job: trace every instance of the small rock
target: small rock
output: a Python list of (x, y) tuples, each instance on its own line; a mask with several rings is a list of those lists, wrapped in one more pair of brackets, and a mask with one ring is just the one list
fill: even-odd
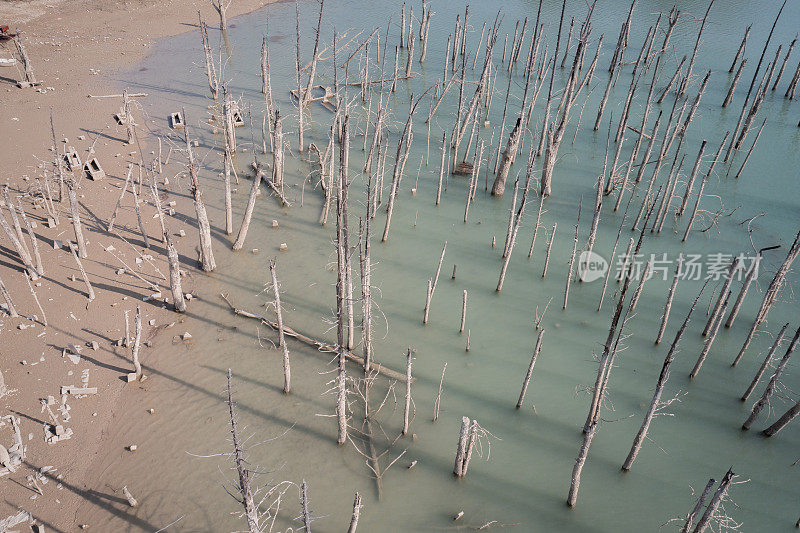
[(259, 250), (258, 248), (254, 248), (253, 250), (252, 248), (252, 253), (254, 254), (258, 254)]
[(273, 219), (272, 222), (272, 228), (276, 229), (279, 228), (279, 224), (278, 221)]
[(280, 251), (287, 251), (288, 249), (288, 245), (285, 243), (281, 243), (280, 246)]
[(189, 332), (185, 332), (182, 336), (182, 340), (187, 340), (192, 338), (192, 336)]

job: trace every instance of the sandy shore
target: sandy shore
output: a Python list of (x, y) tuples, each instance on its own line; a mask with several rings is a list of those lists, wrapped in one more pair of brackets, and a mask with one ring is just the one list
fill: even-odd
[[(103, 521), (125, 505), (120, 486), (99, 486), (97, 467), (109, 463), (108, 453), (128, 453), (121, 442), (134, 442), (117, 430), (122, 419), (152, 416), (143, 408), (130, 408), (144, 401), (135, 395), (148, 387), (148, 382), (125, 385), (122, 378), (131, 370), (129, 349), (117, 344), (124, 335), (124, 309), (129, 309), (132, 325), (136, 304), (142, 307), (145, 346), (142, 356), (146, 366), (164, 356), (169, 346), (180, 341), (179, 334), (192, 329), (191, 320), (172, 313), (162, 301), (142, 302), (148, 288), (140, 279), (118, 271), (123, 265), (105, 249), (111, 244), (116, 255), (150, 282), (166, 286), (158, 272), (168, 272), (155, 221), (148, 221), (152, 260), (136, 261), (142, 244), (129, 196), (118, 220), (119, 231), (132, 245), (104, 231), (130, 163), (139, 160), (135, 147), (123, 142), (124, 130), (113, 123), (111, 115), (120, 108), (120, 98), (96, 99), (87, 96), (119, 93), (109, 75), (119, 68), (134, 65), (146, 55), (154, 39), (194, 29), (198, 11), (213, 25), (219, 19), (209, 2), (179, 0), (170, 2), (101, 0), (70, 2), (62, 0), (0, 1), (0, 23), (23, 31), (35, 74), (42, 83), (38, 89), (18, 89), (15, 84), (23, 75), (13, 67), (0, 70), (0, 183), (9, 185), (12, 197), (19, 197), (35, 227), (45, 272), (34, 288), (48, 318), (46, 328), (26, 283), (18, 258), (5, 234), (0, 241), (0, 274), (21, 314), (38, 319), (0, 317), (0, 369), (10, 392), (0, 399), (0, 416), (11, 414), (19, 418), (26, 451), (25, 464), (15, 472), (0, 479), (0, 520), (23, 508), (50, 531), (77, 531), (83, 524), (103, 532)], [(87, 306), (86, 290), (71, 254), (53, 246), (56, 241), (75, 240), (66, 204), (57, 205), (62, 218), (58, 227), (47, 227), (45, 210), (33, 201), (39, 189), (34, 180), (52, 168), (51, 107), (53, 111), (58, 149), (73, 145), (84, 158), (91, 145), (108, 176), (101, 182), (82, 180), (78, 197), (88, 251), (84, 264), (98, 297)], [(185, 223), (186, 237), (176, 243), (188, 276), (183, 289), (189, 293), (203, 274), (196, 270), (196, 229)], [(56, 402), (51, 408), (65, 428), (74, 431), (71, 439), (47, 445), (42, 431), (50, 416), (39, 401), (51, 395)], [(65, 395), (69, 421), (59, 410), (61, 385), (83, 386), (88, 371), (88, 386), (98, 388), (98, 394), (81, 398)], [(229, 17), (262, 7), (266, 0), (235, 0), (229, 10)], [(175, 211), (193, 216), (191, 201), (182, 194), (162, 199), (176, 202)], [(75, 364), (62, 354), (69, 344), (83, 347), (80, 361)], [(0, 444), (8, 447), (14, 442), (10, 424), (0, 425)], [(55, 467), (33, 483), (28, 480), (45, 466)], [(10, 57), (11, 45), (0, 43), (0, 57)], [(168, 331), (164, 325), (185, 321)]]

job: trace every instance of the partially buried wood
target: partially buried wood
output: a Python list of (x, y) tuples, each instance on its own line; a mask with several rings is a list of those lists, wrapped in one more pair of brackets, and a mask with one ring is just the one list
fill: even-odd
[(136, 507), (138, 506), (138, 502), (127, 487), (128, 486), (123, 486), (122, 489), (123, 494), (127, 501), (129, 506), (132, 507)]

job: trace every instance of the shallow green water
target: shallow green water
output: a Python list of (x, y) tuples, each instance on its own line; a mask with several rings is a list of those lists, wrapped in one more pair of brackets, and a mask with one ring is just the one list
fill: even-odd
[[(168, 113), (184, 105), (204, 163), (203, 185), (215, 238), (218, 272), (192, 282), (199, 299), (190, 312), (209, 326), (193, 333), (194, 348), (180, 348), (150, 392), (165, 410), (142, 445), (160, 446), (150, 468), (139, 472), (145, 492), (134, 529), (163, 524), (184, 513), (181, 530), (232, 530), (241, 527), (234, 503), (220, 486), (227, 463), (222, 459), (200, 459), (184, 453), (209, 454), (226, 449), (224, 370), (233, 368), (241, 421), (254, 442), (289, 432), (250, 451), (253, 462), (272, 473), (259, 479), (308, 481), (317, 531), (342, 531), (347, 525), (355, 489), (364, 494), (363, 531), (424, 531), (453, 528), (451, 517), (464, 509), (461, 525), (480, 526), (493, 519), (524, 531), (651, 531), (689, 511), (708, 477), (720, 479), (730, 465), (747, 483), (734, 486), (726, 511), (748, 531), (789, 531), (797, 518), (796, 455), (800, 430), (794, 425), (768, 441), (757, 434), (768, 423), (764, 414), (748, 434), (738, 429), (752, 404), (738, 401), (772, 339), (760, 334), (737, 369), (730, 368), (773, 272), (800, 225), (800, 198), (797, 194), (798, 107), (781, 97), (799, 59), (793, 55), (778, 90), (768, 96), (760, 116), (769, 122), (740, 180), (732, 179), (745, 154), (736, 156), (730, 178), (720, 163), (707, 186), (702, 206), (712, 211), (725, 207), (716, 227), (680, 242), (688, 217), (645, 239), (644, 253), (747, 253), (751, 250), (744, 220), (765, 211), (752, 225), (756, 247), (782, 243), (785, 249), (770, 253), (734, 327), (719, 334), (699, 377), (690, 383), (687, 375), (702, 347), (708, 295), (702, 298), (673, 368), (664, 398), (682, 397), (651, 425), (650, 437), (629, 474), (619, 471), (647, 406), (667, 348), (702, 281), (681, 281), (664, 343), (653, 346), (671, 277), (649, 279), (610, 381), (610, 400), (584, 470), (578, 506), (571, 511), (564, 503), (589, 401), (583, 390), (595, 380), (594, 354), (602, 350), (618, 285), (611, 283), (602, 312), (596, 313), (602, 282), (572, 283), (568, 309), (561, 310), (578, 200), (584, 198), (578, 246), (586, 244), (596, 180), (602, 169), (609, 115), (618, 116), (630, 81), (630, 65), (621, 74), (598, 133), (591, 131), (614, 43), (628, 4), (597, 5), (586, 65), (591, 61), (599, 34), (605, 33), (603, 51), (574, 144), (580, 98), (563, 142), (542, 226), (559, 223), (547, 277), (541, 279), (546, 235), (540, 231), (533, 257), (526, 259), (539, 199), (529, 204), (502, 294), (495, 293), (515, 174), (525, 168), (520, 155), (502, 200), (485, 193), (483, 175), (466, 225), (463, 221), (466, 180), (451, 175), (440, 206), (434, 206), (442, 127), (450, 132), (459, 93), (451, 90), (431, 126), (430, 163), (416, 172), (426, 153), (426, 101), (415, 124), (414, 145), (400, 190), (388, 243), (373, 242), (373, 280), (381, 314), (376, 327), (376, 358), (391, 367), (402, 370), (407, 346), (415, 348), (413, 395), (416, 409), (411, 436), (399, 440), (383, 460), (384, 466), (405, 449), (405, 455), (385, 474), (380, 502), (363, 458), (351, 446), (336, 448), (332, 415), (335, 397), (322, 394), (332, 376), (327, 359), (291, 342), (294, 393), (288, 398), (279, 393), (283, 382), (279, 350), (259, 346), (255, 322), (233, 317), (217, 294), (226, 291), (239, 306), (256, 311), (270, 296), (259, 294), (267, 278), (266, 259), (277, 256), (287, 324), (312, 336), (333, 339), (334, 280), (333, 216), (325, 228), (317, 224), (323, 195), (306, 182), (300, 208), (301, 186), (310, 166), (298, 161), (296, 127), (288, 90), (294, 86), (294, 3), (280, 3), (230, 22), (231, 57), (222, 76), (246, 109), (251, 104), (259, 140), (262, 103), (259, 74), (260, 41), (269, 18), (273, 90), (289, 131), (288, 194), (296, 206), (282, 209), (267, 193), (259, 198), (245, 249), (259, 248), (260, 254), (229, 252), (221, 196), (219, 138), (198, 124), (207, 118), (208, 95), (199, 36), (195, 31), (159, 42), (140, 70), (119, 74), (120, 83), (151, 93), (145, 108), (161, 133)], [(702, 139), (708, 139), (704, 170), (726, 130), (733, 127), (777, 7), (770, 2), (728, 2), (713, 8), (694, 69), (696, 76), (711, 68), (711, 80), (683, 144), (687, 175)], [(444, 45), (463, 2), (435, 2), (427, 62), (413, 64), (416, 77), (385, 96), (393, 120), (385, 186), (388, 191), (396, 139), (406, 117), (409, 94), (420, 94), (442, 75)], [(389, 3), (345, 0), (327, 3), (322, 37), (327, 44), (334, 33), (380, 30), (381, 42), (391, 14), (390, 46), (397, 44), (399, 9)], [(475, 457), (465, 480), (455, 480), (451, 473), (461, 416), (475, 418), (494, 435), (489, 461)], [(470, 68), (481, 25), (503, 9), (503, 31), (513, 35), (515, 20), (535, 16), (536, 1), (471, 4), (468, 77), (478, 77)], [(550, 300), (544, 342), (523, 410), (513, 409), (537, 334), (532, 323)], [(675, 31), (658, 91), (675, 70), (675, 58), (691, 52), (699, 23), (688, 13)], [(727, 71), (746, 24), (754, 24), (747, 50), (748, 65), (731, 107), (720, 108), (731, 78)], [(351, 231), (364, 211), (362, 136), (355, 135), (351, 160)], [(671, 3), (637, 3), (627, 58), (637, 54), (648, 27)], [(614, 197), (605, 201), (595, 251), (608, 257), (622, 216), (610, 210)], [(507, 77), (500, 70), (488, 126), (480, 130), (494, 157)], [(770, 332), (789, 320), (796, 329), (800, 308), (790, 293), (795, 275), (770, 314)], [(766, 57), (793, 38), (800, 6), (787, 6)], [(428, 325), (421, 325), (427, 279), (434, 275), (444, 240), (447, 250)], [(324, 146), (332, 114), (316, 106), (306, 140)], [(391, 397), (379, 418), (391, 439), (401, 428), (403, 406)], [(304, 58), (310, 56), (317, 3), (301, 4)], [(277, 528), (300, 527), (296, 489), (287, 493)], [(561, 5), (547, 0), (541, 15), (552, 51)], [(463, 289), (469, 292), (468, 315), (471, 349), (465, 353), (466, 335), (458, 333)], [(237, 131), (241, 174), (252, 155), (248, 128)], [(447, 365), (440, 421), (430, 422), (443, 363)], [(234, 203), (237, 229), (250, 184), (242, 179)], [(517, 113), (524, 80), (514, 75), (509, 115)], [(680, 8), (701, 18), (707, 4), (687, 1)], [(540, 129), (547, 84), (534, 110), (533, 125)], [(637, 128), (646, 92), (640, 89), (632, 111)], [(320, 83), (332, 83), (331, 64), (320, 65)], [(783, 381), (790, 389), (798, 375), (791, 363)], [(584, 18), (584, 5), (568, 7), (567, 17)], [(382, 231), (385, 214), (381, 208), (373, 224), (374, 234)], [(186, 193), (186, 180), (173, 180), (173, 193)], [(562, 89), (568, 70), (557, 70), (556, 89)], [(619, 253), (632, 235), (627, 222)], [(663, 106), (666, 119), (673, 101), (667, 97)], [(694, 99), (698, 78), (686, 93)], [(774, 400), (778, 414), (787, 406)]]

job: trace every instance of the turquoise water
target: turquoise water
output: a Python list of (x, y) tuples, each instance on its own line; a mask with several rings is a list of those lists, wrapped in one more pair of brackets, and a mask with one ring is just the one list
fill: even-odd
[[(730, 368), (773, 273), (800, 225), (800, 197), (795, 193), (799, 134), (797, 104), (782, 98), (800, 55), (795, 50), (777, 91), (769, 94), (754, 127), (766, 116), (768, 123), (741, 178), (732, 179), (745, 154), (735, 156), (730, 177), (721, 162), (706, 187), (702, 208), (722, 214), (709, 232), (693, 231), (682, 245), (687, 215), (645, 239), (643, 253), (752, 253), (745, 220), (763, 212), (751, 225), (755, 247), (783, 244), (784, 249), (766, 254), (761, 274), (733, 328), (720, 332), (697, 380), (687, 378), (701, 348), (710, 292), (702, 298), (673, 367), (663, 398), (681, 397), (651, 425), (650, 437), (629, 474), (619, 472), (648, 404), (666, 351), (702, 281), (681, 281), (664, 342), (653, 345), (672, 275), (648, 281), (611, 376), (608, 400), (584, 470), (577, 508), (564, 505), (589, 401), (585, 388), (593, 383), (618, 285), (611, 282), (602, 311), (596, 311), (603, 282), (572, 283), (568, 309), (561, 310), (579, 198), (583, 200), (578, 249), (587, 239), (597, 176), (602, 172), (609, 115), (618, 119), (631, 76), (631, 65), (621, 73), (598, 132), (592, 130), (614, 42), (629, 6), (621, 1), (596, 6), (586, 63), (591, 62), (599, 35), (604, 34), (603, 51), (580, 124), (576, 123), (587, 92), (575, 104), (542, 218), (543, 229), (559, 223), (546, 279), (541, 278), (547, 233), (540, 229), (532, 259), (527, 258), (539, 198), (531, 197), (502, 293), (495, 293), (515, 176), (525, 168), (520, 154), (502, 199), (487, 194), (482, 174), (467, 223), (463, 222), (467, 180), (451, 175), (440, 206), (434, 206), (443, 128), (451, 132), (459, 93), (452, 88), (432, 122), (429, 165), (418, 166), (427, 153), (426, 99), (414, 124), (414, 145), (399, 192), (388, 243), (379, 243), (386, 212), (381, 208), (373, 222), (373, 280), (376, 298), (375, 351), (379, 362), (402, 371), (408, 346), (415, 348), (413, 396), (416, 409), (410, 435), (397, 441), (381, 460), (384, 467), (405, 450), (403, 457), (384, 475), (380, 500), (363, 457), (351, 446), (335, 446), (334, 395), (324, 394), (334, 365), (308, 348), (290, 341), (294, 394), (282, 396), (281, 352), (257, 337), (276, 338), (249, 319), (234, 317), (217, 294), (227, 292), (239, 307), (263, 311), (268, 258), (277, 257), (286, 324), (311, 336), (333, 340), (334, 281), (333, 214), (325, 228), (318, 224), (323, 194), (305, 179), (311, 167), (297, 157), (296, 112), (287, 92), (294, 87), (294, 3), (286, 1), (231, 21), (223, 79), (257, 126), (238, 129), (240, 177), (252, 158), (251, 134), (259, 147), (263, 108), (259, 72), (261, 37), (269, 20), (272, 86), (287, 132), (287, 193), (295, 206), (283, 209), (267, 192), (259, 198), (245, 249), (234, 254), (224, 233), (220, 142), (207, 125), (209, 98), (198, 32), (161, 40), (138, 69), (120, 74), (119, 83), (151, 94), (143, 106), (156, 133), (167, 133), (166, 115), (183, 105), (204, 166), (201, 176), (214, 236), (217, 272), (188, 281), (198, 298), (190, 308), (193, 345), (179, 344), (155, 362), (147, 401), (161, 412), (137, 438), (145, 455), (110, 463), (102, 476), (136, 475), (140, 505), (135, 518), (113, 517), (131, 529), (156, 529), (184, 514), (176, 530), (242, 530), (237, 505), (220, 486), (232, 473), (225, 458), (197, 458), (229, 449), (224, 371), (232, 368), (241, 422), (252, 443), (283, 435), (249, 450), (251, 462), (267, 472), (256, 481), (307, 480), (317, 531), (342, 531), (348, 523), (355, 489), (365, 497), (360, 525), (363, 531), (431, 531), (500, 521), (522, 531), (652, 531), (688, 512), (710, 476), (719, 480), (731, 465), (740, 476), (724, 509), (747, 531), (789, 531), (797, 518), (796, 457), (800, 432), (795, 425), (766, 441), (758, 433), (789, 405), (774, 398), (772, 415), (763, 415), (747, 434), (739, 429), (752, 403), (738, 401), (773, 339), (759, 334), (739, 367)], [(702, 73), (711, 68), (710, 82), (681, 148), (687, 156), (676, 193), (680, 195), (702, 139), (708, 140), (703, 171), (727, 130), (733, 128), (777, 7), (770, 2), (729, 2), (712, 8), (687, 94), (692, 103)], [(414, 63), (415, 77), (383, 95), (391, 121), (390, 151), (384, 183), (386, 199), (397, 138), (407, 116), (408, 98), (423, 92), (442, 75), (444, 46), (464, 2), (435, 2), (426, 64)], [(399, 7), (392, 3), (345, 0), (326, 3), (322, 43), (329, 44), (334, 31), (363, 37), (380, 27), (381, 49), (391, 15), (390, 51), (398, 41)], [(513, 35), (515, 20), (535, 16), (537, 1), (471, 4), (468, 79), (480, 76), (470, 68), (483, 21), (491, 24), (499, 8), (505, 14), (494, 60), (499, 63), (504, 33)], [(476, 419), (493, 435), (490, 458), (474, 457), (466, 479), (453, 479), (452, 467), (462, 415)], [(691, 51), (706, 3), (685, 1), (656, 91), (666, 84), (679, 58)], [(355, 134), (351, 154), (351, 232), (364, 212), (363, 136)], [(669, 11), (670, 2), (637, 2), (626, 59), (632, 60), (659, 11)], [(748, 64), (731, 107), (720, 108), (732, 77), (727, 71), (747, 23), (754, 24), (746, 52)], [(487, 126), (479, 129), (494, 162), (507, 77), (501, 68)], [(523, 410), (514, 408), (537, 335), (533, 322), (552, 298), (542, 325), (547, 330)], [(791, 291), (798, 276), (791, 274), (789, 286), (771, 313), (767, 329), (775, 333), (787, 320), (794, 331), (800, 308)], [(622, 218), (606, 197), (594, 250), (608, 258)], [(397, 385), (378, 418), (390, 441), (402, 426), (402, 386)], [(794, 37), (800, 6), (787, 5), (764, 62)], [(314, 105), (305, 141), (325, 146), (332, 113)], [(276, 529), (301, 528), (297, 487), (285, 494)], [(427, 279), (434, 275), (444, 241), (448, 246), (428, 325), (421, 324)], [(304, 62), (310, 57), (317, 3), (300, 3)], [(552, 52), (561, 4), (547, 0), (541, 11)], [(468, 290), (469, 353), (459, 331), (462, 291)], [(430, 422), (443, 363), (447, 364), (440, 421)], [(233, 199), (237, 230), (250, 184), (243, 178)], [(513, 75), (509, 115), (517, 114), (525, 79)], [(638, 127), (647, 89), (640, 89), (632, 105), (632, 124)], [(532, 126), (541, 128), (547, 81), (534, 109)], [(319, 65), (319, 83), (332, 84), (332, 67), (329, 60)], [(172, 227), (194, 232), (191, 207)], [(187, 179), (172, 179), (171, 195), (185, 195)], [(791, 362), (783, 381), (789, 390), (799, 375)], [(629, 214), (618, 251), (622, 253), (631, 235)], [(569, 70), (556, 70), (555, 90), (561, 91)], [(586, 6), (576, 3), (566, 11), (580, 21)], [(363, 112), (357, 99), (353, 120), (363, 132)], [(694, 227), (707, 228), (712, 217), (707, 213)], [(177, 152), (169, 176), (182, 170)], [(673, 104), (669, 96), (663, 104), (664, 122)], [(383, 399), (385, 380), (372, 393)], [(656, 188), (670, 173), (666, 162)], [(628, 160), (630, 134), (620, 160)], [(123, 423), (118, 434), (138, 431)], [(451, 518), (463, 509), (465, 516), (454, 524)]]

